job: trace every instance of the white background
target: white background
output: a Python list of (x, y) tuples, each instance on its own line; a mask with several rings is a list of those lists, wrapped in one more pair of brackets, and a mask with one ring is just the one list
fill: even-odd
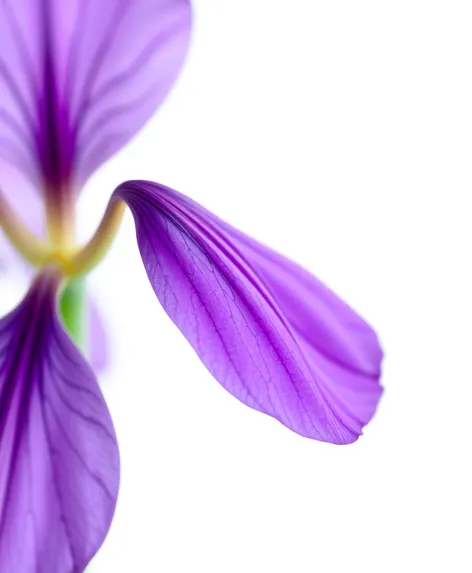
[(141, 135), (92, 179), (81, 204), (84, 236), (92, 230), (114, 186), (126, 178), (149, 178), (181, 190), (242, 229), (303, 264), (331, 286), (377, 328), (386, 352), (383, 383), (386, 390), (376, 417), (356, 445), (337, 447), (302, 439), (272, 420), (241, 405), (213, 380), (160, 307), (148, 283), (136, 246), (132, 220), (129, 216), (110, 256), (90, 278), (90, 288), (100, 301), (110, 332), (113, 362), (102, 382), (118, 432), (122, 459), (122, 487), (114, 526), (90, 573), (311, 573), (468, 572), (472, 571), (470, 438), (472, 363), (472, 242), (470, 193), (472, 184), (472, 10), (470, 2), (402, 0), (387, 2), (360, 0), (196, 0), (194, 41), (187, 66), (170, 98)]

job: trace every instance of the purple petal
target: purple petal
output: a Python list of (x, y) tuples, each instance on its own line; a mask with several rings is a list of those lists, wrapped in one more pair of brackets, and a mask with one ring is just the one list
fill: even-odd
[(127, 202), (135, 218), (139, 248), (151, 283), (163, 307), (188, 340), (209, 370), (226, 389), (244, 403), (274, 417), (299, 434), (323, 441), (342, 444), (355, 441), (375, 412), (382, 391), (379, 382), (382, 354), (375, 332), (329, 289), (303, 269), (239, 232), (184, 196), (164, 186), (147, 182), (129, 182), (119, 187), (114, 196)]
[(182, 65), (188, 48), (191, 16), (190, 0), (4, 0), (0, 4), (0, 158), (13, 166), (35, 186), (52, 193), (65, 192), (84, 183), (91, 173), (120, 148), (139, 130), (167, 95)]
[(81, 573), (101, 545), (109, 529), (117, 498), (119, 475), (118, 449), (111, 419), (93, 373), (64, 331), (56, 314), (56, 278), (45, 272), (36, 279), (29, 293), (17, 309), (0, 321), (0, 492), (0, 571), (7, 573)]

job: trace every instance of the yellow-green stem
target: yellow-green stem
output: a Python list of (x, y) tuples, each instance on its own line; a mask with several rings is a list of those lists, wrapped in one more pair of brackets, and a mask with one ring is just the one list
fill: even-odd
[(112, 199), (108, 205), (102, 220), (97, 230), (88, 243), (75, 254), (68, 262), (65, 268), (66, 273), (70, 276), (77, 276), (86, 274), (96, 266), (101, 261), (111, 245), (116, 236), (122, 221), (126, 206), (124, 202)]
[(64, 276), (69, 278), (83, 276), (91, 270), (102, 260), (116, 236), (122, 221), (126, 206), (124, 202), (118, 199), (112, 199), (109, 203), (99, 227), (89, 242), (82, 247), (75, 245), (74, 218), (75, 200), (71, 199), (67, 203), (59, 202), (56, 206), (49, 199), (46, 204), (48, 240), (44, 241), (31, 232), (16, 215), (3, 196), (0, 189), (0, 225), (18, 252), (34, 266), (42, 266), (49, 263), (56, 263), (61, 269)]

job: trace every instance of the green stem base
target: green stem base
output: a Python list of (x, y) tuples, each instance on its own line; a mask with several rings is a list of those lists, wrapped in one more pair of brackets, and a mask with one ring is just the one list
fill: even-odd
[(71, 279), (61, 294), (59, 306), (62, 319), (67, 330), (78, 347), (85, 353), (86, 348), (86, 330), (87, 326), (86, 321), (87, 316), (86, 311), (85, 280), (81, 277)]

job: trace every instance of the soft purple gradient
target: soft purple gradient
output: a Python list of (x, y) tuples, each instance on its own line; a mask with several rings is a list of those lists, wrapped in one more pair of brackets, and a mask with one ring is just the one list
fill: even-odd
[(126, 201), (134, 215), (140, 252), (153, 289), (167, 313), (188, 340), (211, 373), (230, 392), (245, 404), (272, 416), (299, 434), (327, 442), (346, 444), (356, 440), (374, 413), (382, 392), (379, 382), (382, 353), (374, 330), (327, 287), (303, 269), (228, 225), (191, 200), (164, 186), (148, 182), (128, 182), (118, 187), (114, 197)]
[(0, 572), (5, 573), (81, 573), (101, 545), (109, 529), (116, 503), (119, 479), (119, 455), (111, 418), (93, 373), (65, 332), (56, 314), (57, 279), (46, 271), (38, 277), (24, 300), (17, 309), (0, 321), (0, 493)]
[[(40, 191), (53, 194), (68, 193), (81, 187), (93, 171), (124, 145), (146, 122), (167, 95), (179, 72), (188, 49), (191, 13), (189, 0), (2, 0), (0, 24), (0, 158), (14, 166)], [(21, 193), (21, 189), (6, 189), (7, 193)]]

